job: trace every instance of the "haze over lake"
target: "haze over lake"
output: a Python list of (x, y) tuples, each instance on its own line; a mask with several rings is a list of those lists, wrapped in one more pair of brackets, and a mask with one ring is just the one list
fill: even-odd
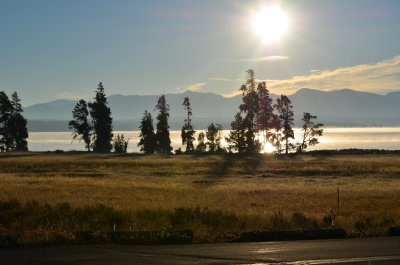
[[(320, 139), (320, 144), (310, 148), (307, 150), (313, 150), (330, 149), (328, 150), (355, 148), (362, 149), (377, 149), (400, 150), (400, 127), (378, 127), (348, 128), (332, 127), (330, 128), (324, 128), (324, 134)], [(84, 150), (84, 144), (77, 141), (72, 141), (72, 136), (71, 132), (32, 132), (29, 134), (28, 145), (30, 151), (49, 151), (62, 150), (66, 151), (75, 150)], [(123, 133), (125, 138), (129, 138), (128, 152), (139, 152), (137, 145), (139, 141), (139, 131), (114, 131), (114, 135)], [(181, 131), (170, 131), (172, 146), (174, 150), (181, 147)], [(299, 142), (301, 133), (300, 129), (295, 129), (295, 139)], [(224, 135), (228, 135), (229, 131), (224, 129)], [(223, 140), (223, 146), (226, 146), (226, 142)], [(197, 130), (196, 139), (199, 132)]]

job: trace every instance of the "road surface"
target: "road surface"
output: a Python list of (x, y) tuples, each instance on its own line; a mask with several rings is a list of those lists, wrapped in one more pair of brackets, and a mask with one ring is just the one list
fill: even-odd
[(49, 246), (0, 249), (0, 264), (4, 265), (31, 264), (42, 264), (46, 265), (65, 264), (143, 264), (149, 265), (156, 264), (183, 264), (187, 265), (208, 264), (218, 265), (227, 264), (255, 264), (259, 265), (266, 264), (309, 265), (325, 264), (356, 265), (400, 265), (400, 237), (387, 238), (349, 239), (279, 242), (253, 243), (211, 244), (148, 246), (107, 245), (97, 246)]

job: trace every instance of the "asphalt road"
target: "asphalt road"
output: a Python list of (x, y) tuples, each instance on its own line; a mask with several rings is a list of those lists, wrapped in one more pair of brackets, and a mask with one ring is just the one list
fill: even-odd
[(46, 265), (63, 264), (181, 264), (189, 265), (196, 264), (255, 264), (260, 265), (264, 264), (313, 265), (321, 264), (360, 265), (400, 265), (400, 237), (385, 238), (353, 239), (302, 241), (256, 243), (208, 244), (149, 246), (126, 246), (116, 245), (94, 246), (68, 246), (34, 247), (0, 249), (0, 264), (42, 264)]

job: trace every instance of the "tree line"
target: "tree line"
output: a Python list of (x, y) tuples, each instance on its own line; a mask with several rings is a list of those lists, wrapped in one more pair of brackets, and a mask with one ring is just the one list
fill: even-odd
[[(231, 130), (225, 140), (228, 144), (226, 148), (221, 145), (222, 135), (222, 125), (211, 123), (205, 132), (200, 132), (197, 137), (197, 146), (195, 146), (195, 132), (192, 122), (192, 110), (189, 97), (185, 97), (182, 105), (185, 112), (185, 117), (181, 131), (182, 146), (184, 150), (178, 148), (174, 153), (202, 153), (206, 152), (259, 153), (267, 144), (271, 144), (275, 149), (277, 153), (303, 152), (308, 146), (319, 144), (318, 137), (323, 135), (322, 124), (316, 122), (317, 117), (308, 113), (303, 113), (302, 135), (300, 142), (294, 142), (294, 116), (292, 103), (287, 96), (282, 95), (274, 102), (270, 95), (265, 82), (256, 82), (254, 70), (249, 69), (247, 79), (240, 89), (242, 93), (242, 102), (231, 124)], [(128, 143), (129, 139), (125, 139), (124, 135), (113, 136), (111, 111), (109, 107), (102, 83), (100, 81), (93, 102), (89, 103), (82, 99), (78, 102), (72, 112), (73, 118), (69, 123), (69, 128), (73, 130), (73, 139), (84, 141), (87, 151), (91, 151), (103, 153), (114, 151), (120, 153), (127, 152)], [(160, 95), (155, 107), (158, 113), (156, 118), (157, 122), (155, 128), (151, 113), (145, 110), (139, 126), (140, 131), (138, 147), (140, 147), (140, 151), (146, 154), (152, 154), (156, 153), (169, 154), (172, 150), (168, 121), (169, 117), (169, 106), (164, 95)]]
[[(318, 139), (323, 133), (322, 124), (316, 122), (317, 117), (308, 113), (303, 113), (302, 135), (300, 141), (294, 143), (294, 119), (293, 106), (288, 96), (282, 95), (274, 102), (270, 95), (265, 82), (256, 82), (254, 70), (249, 69), (247, 79), (240, 89), (242, 93), (242, 102), (231, 124), (231, 128), (228, 136), (223, 138), (228, 144), (227, 148), (221, 145), (223, 127), (219, 124), (211, 123), (205, 132), (200, 132), (197, 137), (197, 146), (194, 144), (196, 140), (192, 119), (193, 114), (189, 97), (185, 97), (182, 105), (185, 112), (185, 117), (181, 131), (182, 146), (184, 150), (178, 148), (174, 153), (199, 153), (210, 152), (259, 153), (267, 144), (271, 144), (275, 149), (277, 153), (302, 152), (308, 147), (319, 143)], [(111, 112), (104, 89), (103, 85), (100, 81), (93, 102), (87, 102), (82, 99), (78, 101), (72, 112), (72, 119), (68, 124), (69, 128), (73, 130), (73, 140), (83, 141), (87, 150), (102, 153), (113, 152), (122, 153), (127, 152), (129, 139), (125, 139), (124, 135), (113, 135)], [(0, 152), (23, 151), (28, 151), (27, 137), (28, 139), (27, 121), (23, 116), (20, 100), (16, 92), (12, 94), (10, 99), (5, 92), (1, 90), (0, 95)], [(151, 113), (146, 109), (140, 123), (140, 140), (138, 144), (140, 150), (146, 154), (162, 153), (169, 154), (172, 150), (168, 121), (169, 117), (169, 106), (164, 95), (161, 95), (154, 109), (158, 111), (156, 127), (154, 127)]]

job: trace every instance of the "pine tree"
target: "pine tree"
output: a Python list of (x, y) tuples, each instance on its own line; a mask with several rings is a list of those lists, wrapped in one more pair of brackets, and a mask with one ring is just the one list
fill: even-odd
[(143, 116), (141, 121), (141, 125), (139, 126), (140, 130), (140, 136), (139, 134), (140, 140), (138, 146), (140, 147), (140, 151), (142, 151), (146, 154), (153, 154), (157, 151), (157, 146), (156, 139), (154, 131), (153, 120), (151, 114), (146, 110)]
[(83, 140), (85, 144), (87, 151), (90, 151), (91, 143), (91, 137), (93, 128), (92, 127), (88, 119), (89, 113), (87, 104), (85, 100), (81, 99), (76, 105), (73, 111), (72, 110), (73, 118), (74, 119), (69, 122), (69, 128), (74, 130), (73, 135), (74, 133), (73, 140), (78, 139), (79, 141)]
[(290, 139), (294, 139), (294, 132), (292, 128), (294, 124), (294, 118), (293, 107), (290, 100), (287, 96), (281, 95), (281, 97), (277, 99), (277, 102), (275, 106), (279, 114), (280, 123), (280, 127), (282, 128), (283, 139), (285, 142), (285, 154), (288, 154), (290, 150), (294, 148), (293, 144), (289, 143)]
[(279, 154), (281, 154), (283, 150), (282, 151), (282, 146), (281, 144), (283, 140), (283, 136), (281, 130), (282, 129), (281, 126), (279, 117), (276, 115), (273, 116), (272, 124), (272, 128), (271, 130), (269, 139), (273, 147), (274, 146), (276, 148), (276, 152)]
[(207, 147), (208, 145), (209, 152), (214, 152), (221, 151), (221, 145), (220, 140), (221, 142), (221, 136), (222, 126), (219, 124), (214, 125), (212, 122), (208, 127), (208, 128), (206, 132), (206, 137), (208, 141), (206, 143)]
[(123, 134), (119, 135), (118, 133), (117, 135), (113, 140), (113, 148), (115, 153), (126, 153), (127, 151), (128, 143), (129, 139), (127, 140), (126, 141)]
[(28, 138), (27, 121), (21, 113), (23, 112), (17, 92), (13, 92), (11, 102), (12, 108), (12, 112), (10, 117), (9, 126), (10, 135), (13, 140), (12, 149), (14, 151), (28, 151), (28, 144), (26, 139)]
[(94, 103), (89, 103), (90, 113), (93, 121), (94, 135), (94, 145), (93, 150), (94, 152), (105, 153), (112, 151), (112, 141), (113, 137), (112, 128), (112, 122), (111, 111), (108, 105), (106, 96), (104, 92), (104, 88), (102, 82), (100, 82), (97, 89)]
[(207, 146), (205, 143), (205, 134), (202, 132), (200, 132), (198, 136), (198, 140), (197, 138), (198, 144), (196, 148), (196, 152), (202, 153), (206, 152)]
[(242, 98), (243, 102), (240, 106), (240, 111), (244, 116), (243, 123), (246, 129), (246, 151), (249, 153), (258, 153), (261, 146), (256, 138), (257, 130), (257, 118), (259, 110), (259, 96), (256, 89), (257, 84), (255, 80), (255, 75), (254, 70), (250, 69), (246, 72), (248, 73), (248, 78), (246, 84), (243, 84), (240, 90), (242, 91)]
[(13, 93), (11, 100), (8, 97), (5, 92), (0, 92), (0, 150), (8, 152), (13, 151), (28, 151), (28, 144), (26, 139), (28, 138), (27, 121), (21, 113), (23, 112), (19, 97), (16, 92)]
[(303, 113), (303, 119), (302, 117), (303, 125), (302, 131), (303, 133), (302, 138), (302, 142), (301, 143), (297, 143), (297, 152), (302, 152), (309, 146), (313, 146), (319, 143), (318, 138), (319, 137), (323, 135), (323, 130), (321, 127), (324, 125), (320, 123), (314, 123), (318, 116), (314, 116), (309, 113)]
[(194, 151), (194, 147), (193, 143), (195, 139), (194, 136), (195, 132), (191, 123), (192, 110), (191, 108), (190, 101), (188, 97), (185, 97), (182, 105), (183, 105), (187, 112), (187, 116), (185, 120), (183, 121), (185, 122), (183, 126), (181, 131), (182, 145), (186, 145), (186, 152), (192, 152)]
[(216, 151), (219, 152), (224, 152), (225, 150), (226, 149), (221, 146), (222, 135), (223, 129), (221, 124), (216, 124), (217, 129), (216, 144)]
[(246, 152), (246, 130), (243, 123), (243, 119), (239, 111), (235, 116), (235, 120), (231, 122), (231, 130), (228, 137), (225, 137), (226, 142), (227, 140), (228, 146), (228, 150), (231, 152), (235, 151), (239, 153), (242, 153)]
[(23, 112), (21, 103), (20, 103), (21, 101), (18, 96), (17, 92), (15, 92), (11, 95), (11, 99), (12, 98), (10, 103), (11, 103), (13, 110), (13, 112), (18, 113), (19, 113)]
[(269, 131), (273, 128), (272, 124), (275, 114), (273, 113), (274, 109), (272, 104), (273, 100), (271, 98), (265, 82), (262, 82), (258, 84), (259, 108), (257, 118), (257, 125), (258, 131), (262, 132), (264, 142), (263, 143), (264, 147), (268, 142), (271, 135)]
[(169, 130), (168, 120), (169, 116), (169, 106), (166, 102), (165, 96), (163, 94), (159, 99), (157, 104), (156, 107), (159, 111), (157, 118), (158, 121), (156, 127), (157, 127), (156, 138), (157, 145), (159, 153), (163, 153), (167, 154), (171, 153), (172, 150), (170, 137)]
[(13, 107), (9, 98), (5, 92), (4, 91), (0, 91), (0, 150), (3, 152), (7, 152), (12, 151), (13, 139), (10, 130), (10, 118), (12, 114), (13, 110)]

